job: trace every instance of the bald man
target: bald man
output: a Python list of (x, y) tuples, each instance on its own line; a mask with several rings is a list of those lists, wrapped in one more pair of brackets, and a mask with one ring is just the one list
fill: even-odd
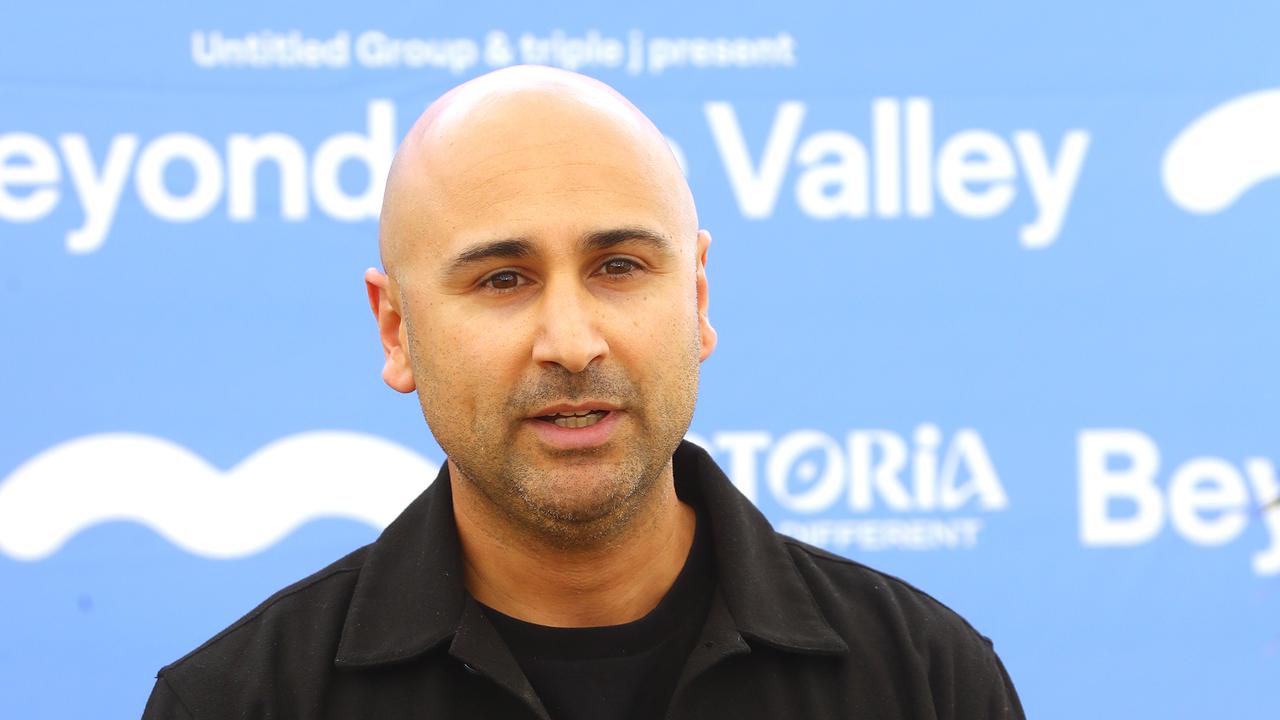
[(364, 276), (384, 355), (383, 380), (402, 394), (416, 391), (425, 421), (448, 458), (435, 482), (371, 544), (280, 592), (192, 653), (159, 671), (145, 718), (540, 718), (547, 720), (686, 718), (1021, 718), (1019, 700), (990, 642), (944, 605), (901, 581), (773, 532), (766, 519), (737, 491), (705, 452), (681, 440), (692, 418), (701, 363), (717, 344), (708, 316), (707, 232), (700, 229), (691, 193), (662, 135), (644, 115), (610, 87), (579, 75), (545, 68), (516, 66), (466, 82), (435, 101), (405, 136), (387, 180), (380, 229), (382, 271), (370, 268)]

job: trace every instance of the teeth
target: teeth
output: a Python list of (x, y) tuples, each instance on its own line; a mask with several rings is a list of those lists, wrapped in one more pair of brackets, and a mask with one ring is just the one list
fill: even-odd
[(580, 428), (592, 425), (599, 421), (606, 414), (602, 411), (585, 411), (579, 414), (566, 415), (562, 414), (553, 417), (553, 421), (557, 426), (565, 428)]

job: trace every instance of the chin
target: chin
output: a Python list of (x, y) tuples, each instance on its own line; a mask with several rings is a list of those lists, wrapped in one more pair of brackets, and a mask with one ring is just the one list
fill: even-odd
[(531, 510), (544, 519), (567, 524), (589, 524), (629, 516), (634, 512), (629, 508), (638, 500), (644, 485), (633, 473), (608, 472), (592, 468), (576, 467), (571, 470), (560, 470), (552, 474), (540, 488), (527, 488), (521, 494)]

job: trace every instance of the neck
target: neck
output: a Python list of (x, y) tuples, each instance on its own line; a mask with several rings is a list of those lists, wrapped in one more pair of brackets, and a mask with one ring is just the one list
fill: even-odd
[(695, 512), (676, 497), (670, 464), (646, 498), (637, 499), (642, 505), (619, 531), (589, 546), (566, 548), (562, 542), (539, 537), (511, 523), (451, 467), (450, 472), (455, 517), (462, 548), (465, 586), (476, 600), (504, 614), (536, 624), (558, 627), (592, 627), (627, 623), (643, 617), (658, 604), (682, 569), (692, 543), (696, 520)]

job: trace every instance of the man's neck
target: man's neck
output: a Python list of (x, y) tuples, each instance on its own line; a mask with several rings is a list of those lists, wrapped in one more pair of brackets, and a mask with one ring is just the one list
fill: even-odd
[(590, 627), (623, 624), (639, 619), (655, 607), (670, 588), (682, 568), (692, 544), (696, 522), (696, 512), (677, 498), (669, 469), (621, 531), (589, 547), (565, 548), (532, 535), (502, 516), (466, 481), (451, 475), (455, 517), (463, 552), (464, 584), (476, 600), (504, 614), (535, 624), (559, 627)]

